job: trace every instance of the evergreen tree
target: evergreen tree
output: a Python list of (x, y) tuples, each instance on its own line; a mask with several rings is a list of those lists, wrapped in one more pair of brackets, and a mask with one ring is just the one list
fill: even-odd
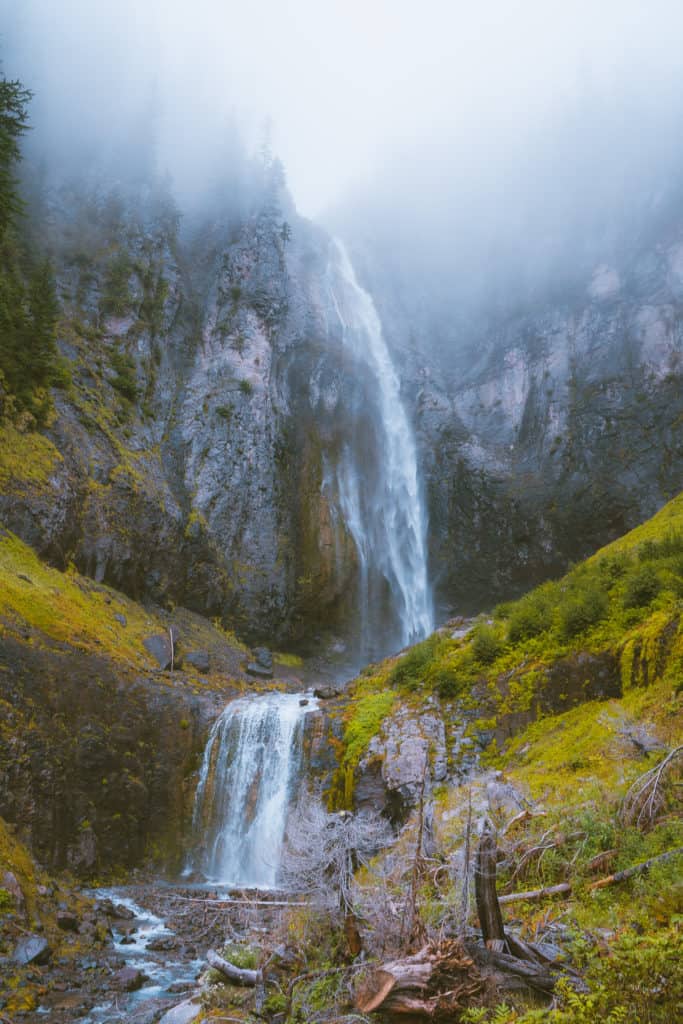
[(0, 81), (0, 240), (4, 235), (16, 216), (22, 209), (22, 203), (17, 188), (18, 182), (14, 175), (14, 168), (20, 157), (19, 141), (28, 129), (27, 106), (33, 94), (17, 81), (10, 81), (2, 77)]
[(64, 372), (60, 366), (56, 343), (56, 327), (59, 309), (53, 272), (48, 260), (33, 253), (17, 228), (23, 206), (14, 169), (21, 156), (19, 141), (28, 128), (27, 106), (32, 94), (18, 82), (0, 78), (0, 396), (4, 396), (0, 411), (0, 417), (11, 412), (29, 412), (40, 426), (46, 421), (51, 405), (49, 395), (49, 385), (64, 382)]

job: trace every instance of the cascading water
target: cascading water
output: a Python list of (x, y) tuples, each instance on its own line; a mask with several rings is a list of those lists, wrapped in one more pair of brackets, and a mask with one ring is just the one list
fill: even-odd
[(316, 707), (316, 701), (298, 694), (272, 693), (264, 696), (239, 699), (229, 704), (213, 726), (205, 750), (195, 799), (193, 830), (203, 843), (193, 866), (210, 880), (237, 887), (273, 888), (276, 884), (288, 808), (292, 801), (302, 762), (304, 716)]
[(360, 659), (376, 656), (424, 638), (434, 627), (432, 602), (428, 580), (426, 550), (426, 519), (418, 476), (415, 438), (400, 396), (400, 384), (384, 338), (380, 319), (370, 294), (359, 284), (344, 245), (335, 241), (327, 274), (332, 307), (341, 325), (343, 342), (357, 370), (368, 376), (353, 424), (339, 451), (325, 461), (323, 488), (334, 510), (338, 511), (353, 539), (358, 561)]

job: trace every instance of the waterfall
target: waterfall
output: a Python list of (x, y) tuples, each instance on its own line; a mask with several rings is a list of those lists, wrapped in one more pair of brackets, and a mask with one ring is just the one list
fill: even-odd
[(358, 611), (361, 635), (360, 658), (376, 656), (425, 638), (434, 628), (431, 594), (428, 581), (426, 551), (426, 514), (418, 476), (415, 438), (400, 395), (400, 383), (384, 338), (381, 323), (371, 295), (360, 285), (343, 244), (335, 240), (328, 276), (332, 308), (341, 326), (343, 344), (363, 381), (363, 391), (353, 426), (333, 460), (326, 459), (323, 486), (354, 540), (358, 562)]
[(303, 720), (306, 714), (317, 706), (312, 698), (303, 706), (301, 694), (272, 693), (262, 696), (238, 699), (228, 705), (213, 726), (205, 750), (195, 797), (193, 831), (203, 844), (193, 866), (210, 880), (238, 887), (274, 888), (276, 884), (288, 808), (292, 800), (302, 761)]

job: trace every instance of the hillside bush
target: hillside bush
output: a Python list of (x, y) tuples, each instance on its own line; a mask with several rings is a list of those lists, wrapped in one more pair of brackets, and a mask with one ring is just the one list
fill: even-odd
[(589, 581), (583, 588), (570, 591), (559, 607), (559, 626), (561, 635), (566, 639), (571, 639), (579, 635), (602, 620), (608, 614), (609, 602), (606, 593)]
[(483, 665), (488, 665), (494, 662), (501, 652), (502, 646), (497, 631), (489, 625), (484, 623), (479, 623), (473, 632), (472, 643), (472, 651), (476, 660)]
[(638, 608), (648, 605), (657, 595), (661, 588), (661, 582), (654, 568), (650, 564), (646, 564), (627, 578), (623, 599), (623, 607), (628, 608)]
[(552, 622), (552, 608), (539, 592), (534, 592), (521, 599), (511, 610), (508, 622), (508, 640), (514, 644), (538, 635), (550, 629)]

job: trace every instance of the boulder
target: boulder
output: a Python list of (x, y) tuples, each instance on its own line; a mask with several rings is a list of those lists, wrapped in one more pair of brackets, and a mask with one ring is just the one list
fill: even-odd
[(197, 1019), (201, 1011), (201, 1007), (199, 1003), (191, 1000), (185, 1000), (166, 1012), (160, 1019), (159, 1024), (188, 1024)]
[(174, 951), (178, 945), (177, 940), (172, 936), (160, 936), (147, 942), (146, 949), (150, 951), (159, 952)]
[(191, 665), (199, 671), (205, 673), (210, 671), (210, 657), (208, 652), (204, 650), (196, 650), (194, 651), (190, 651), (184, 655), (184, 662)]
[(321, 700), (330, 700), (340, 696), (341, 690), (331, 685), (323, 685), (318, 687), (314, 688), (313, 693), (315, 697)]
[(15, 948), (13, 957), (16, 963), (23, 965), (32, 964), (39, 965), (43, 965), (47, 963), (51, 956), (51, 950), (48, 941), (40, 935), (29, 935), (19, 940)]
[(167, 634), (156, 634), (143, 639), (143, 645), (150, 654), (157, 662), (162, 670), (170, 670), (172, 665), (177, 667), (177, 650), (172, 650), (170, 636)]
[(255, 662), (249, 662), (247, 665), (246, 670), (248, 674), (257, 677), (268, 679), (272, 679), (273, 675), (272, 668), (267, 668)]
[(115, 987), (122, 991), (129, 992), (133, 992), (138, 990), (150, 979), (141, 969), (130, 966), (118, 970), (113, 976), (112, 981)]
[(79, 920), (76, 914), (68, 910), (59, 910), (56, 915), (56, 921), (59, 928), (65, 931), (78, 932), (79, 928)]
[(447, 755), (444, 723), (436, 711), (418, 714), (406, 708), (402, 708), (384, 721), (380, 733), (372, 739), (359, 765), (355, 794), (356, 805), (360, 808), (371, 806), (382, 808), (395, 823), (401, 823), (419, 800), (424, 777), (428, 791), (431, 784), (445, 780), (447, 773)]
[(269, 649), (264, 647), (256, 647), (253, 652), (256, 663), (264, 668), (272, 670), (273, 662), (272, 655)]

